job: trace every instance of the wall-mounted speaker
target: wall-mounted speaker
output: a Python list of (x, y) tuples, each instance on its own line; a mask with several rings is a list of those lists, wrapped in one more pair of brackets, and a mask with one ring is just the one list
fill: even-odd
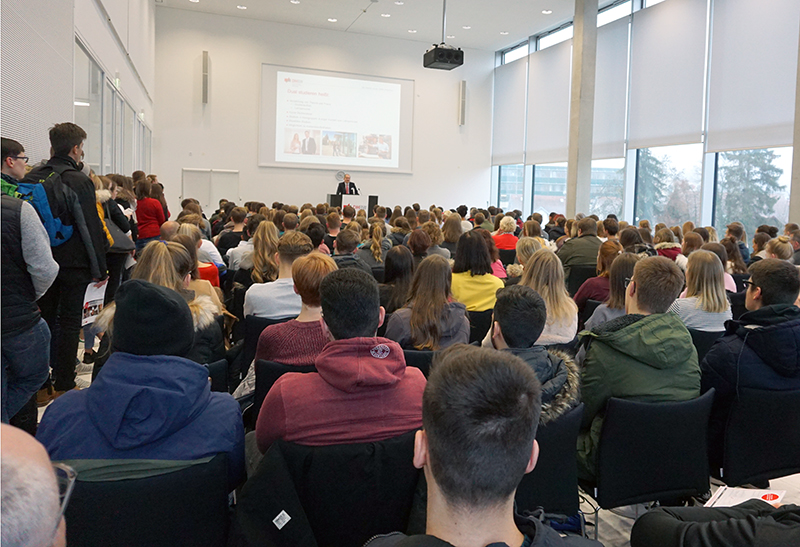
[(202, 103), (207, 105), (208, 101), (209, 73), (209, 58), (208, 51), (203, 51), (202, 54)]
[(466, 116), (466, 93), (467, 89), (465, 80), (459, 81), (458, 113), (458, 126), (465, 126)]

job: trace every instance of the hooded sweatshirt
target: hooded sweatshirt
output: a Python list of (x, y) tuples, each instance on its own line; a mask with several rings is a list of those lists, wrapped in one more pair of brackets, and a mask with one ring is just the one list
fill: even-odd
[(196, 460), (225, 452), (229, 457), (229, 485), (236, 485), (244, 475), (244, 434), (239, 405), (228, 393), (211, 393), (207, 368), (186, 359), (173, 356), (140, 356), (117, 351), (109, 358), (100, 374), (88, 389), (69, 391), (52, 403), (47, 409), (38, 428), (37, 439), (45, 446), (52, 460)]
[[(449, 302), (445, 308), (439, 326), (441, 330), (438, 349), (443, 349), (457, 343), (469, 343), (469, 336), (470, 332), (469, 323), (466, 313), (466, 306), (459, 302)], [(389, 319), (385, 336), (401, 345), (402, 349), (416, 349), (413, 342), (410, 322), (412, 310), (409, 306), (395, 311)]]
[(256, 427), (256, 436), (259, 450), (264, 454), (275, 439), (279, 439), (311, 446), (360, 443), (385, 440), (422, 426), (422, 395), (426, 382), (421, 370), (411, 367), (407, 368), (401, 347), (396, 342), (383, 338), (365, 338), (341, 339), (329, 342), (315, 361), (316, 373), (285, 373), (271, 388), (260, 409)]
[(591, 479), (594, 475), (594, 460), (602, 426), (602, 413), (608, 400), (612, 397), (631, 399), (644, 402), (688, 401), (700, 395), (700, 370), (691, 336), (677, 315), (670, 313), (646, 315), (634, 314), (626, 315), (602, 324), (591, 331), (583, 331), (581, 343), (587, 345), (582, 378), (582, 399), (585, 405), (582, 428), (578, 443), (579, 476)]
[(674, 261), (682, 270), (685, 270), (689, 259), (681, 253), (681, 245), (673, 242), (663, 242), (654, 246), (659, 257), (662, 256)]
[(726, 322), (726, 334), (712, 346), (702, 363), (702, 390), (716, 389), (710, 424), (710, 453), (721, 455), (722, 444), (725, 425), (737, 392), (741, 388), (747, 388), (773, 391), (800, 390), (800, 309), (793, 305), (775, 304), (745, 313), (739, 319)]

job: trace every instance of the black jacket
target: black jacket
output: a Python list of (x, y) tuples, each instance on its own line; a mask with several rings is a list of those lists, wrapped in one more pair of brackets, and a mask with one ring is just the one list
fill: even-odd
[[(66, 242), (52, 249), (54, 258), (62, 271), (66, 268), (73, 268), (92, 269), (92, 263), (88, 253), (93, 252), (101, 278), (107, 277), (107, 269), (105, 255), (109, 245), (97, 210), (95, 188), (89, 177), (79, 170), (78, 166), (73, 159), (65, 156), (53, 156), (46, 164), (51, 166), (64, 165), (70, 167), (60, 175), (63, 183), (74, 191), (78, 198), (90, 239), (89, 245), (82, 241), (79, 230), (75, 230), (72, 237)], [(92, 272), (93, 278), (98, 272)]]
[(712, 462), (719, 462), (727, 418), (739, 388), (781, 391), (800, 389), (800, 309), (792, 305), (781, 304), (768, 306), (743, 314), (739, 319), (726, 322), (726, 334), (715, 343), (706, 355), (701, 365), (701, 388), (704, 393), (712, 388), (716, 389), (710, 424), (710, 441), (709, 450), (712, 456)]
[(22, 200), (2, 194), (2, 213), (0, 217), (2, 224), (2, 259), (0, 263), (2, 270), (2, 294), (0, 298), (2, 305), (2, 333), (3, 337), (15, 336), (32, 328), (39, 320), (41, 315), (36, 302), (36, 292), (22, 252), (20, 219)]

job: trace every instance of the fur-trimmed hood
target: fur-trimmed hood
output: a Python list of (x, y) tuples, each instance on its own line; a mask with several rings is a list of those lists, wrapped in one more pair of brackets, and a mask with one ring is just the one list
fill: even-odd
[(656, 244), (655, 247), (656, 250), (663, 249), (667, 249), (676, 248), (681, 249), (681, 245), (677, 243), (673, 242), (661, 242), (663, 243)]
[(108, 190), (102, 189), (104, 190), (96, 190), (95, 193), (97, 203), (105, 203), (111, 199), (111, 192)]
[(520, 358), (533, 368), (542, 385), (542, 410), (540, 420), (540, 424), (546, 424), (556, 419), (580, 402), (580, 375), (578, 366), (569, 354), (555, 350), (549, 350), (543, 346), (535, 346), (531, 348), (510, 348), (503, 351), (508, 351)]
[[(195, 333), (201, 331), (214, 323), (218, 309), (209, 296), (201, 295), (186, 300), (192, 315)], [(113, 321), (117, 304), (113, 302), (104, 308), (95, 321), (95, 326), (98, 332), (113, 332)], [(190, 290), (183, 296), (195, 295)]]

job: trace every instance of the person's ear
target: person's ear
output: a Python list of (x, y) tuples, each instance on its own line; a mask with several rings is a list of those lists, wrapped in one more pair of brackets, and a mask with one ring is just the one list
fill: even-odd
[(334, 341), (334, 338), (327, 325), (325, 321), (324, 316), (321, 316), (319, 321), (323, 332), (323, 335), (330, 341)]
[(538, 442), (534, 439), (532, 450), (528, 464), (527, 464), (525, 472), (526, 474), (530, 472), (534, 469), (539, 457), (539, 447)]
[(423, 430), (418, 430), (415, 435), (414, 442), (414, 452), (412, 461), (415, 468), (422, 469), (428, 462), (428, 445), (426, 432)]
[(299, 295), (300, 293), (298, 291), (296, 284), (293, 284), (293, 289), (294, 293)]
[(274, 259), (275, 259), (277, 265), (280, 266), (280, 262), (281, 264), (279, 253), (276, 252), (274, 255)]
[(752, 300), (761, 300), (762, 298), (762, 290), (761, 288), (754, 285), (750, 285), (752, 291), (751, 296)]
[(379, 328), (383, 325), (385, 318), (385, 310), (383, 306), (379, 307), (379, 319), (378, 328)]

